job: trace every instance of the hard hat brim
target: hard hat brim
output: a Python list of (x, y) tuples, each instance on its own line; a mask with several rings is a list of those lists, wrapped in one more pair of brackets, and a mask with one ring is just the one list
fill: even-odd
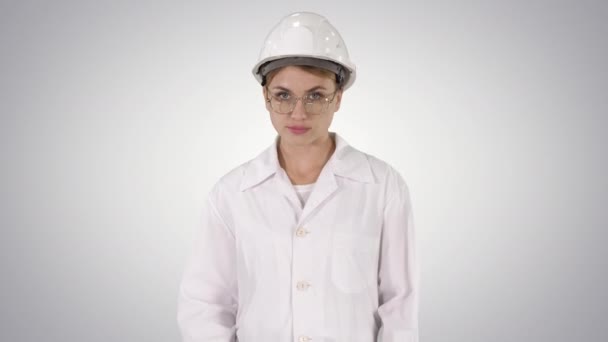
[(343, 77), (343, 81), (341, 83), (343, 89), (345, 90), (353, 84), (356, 76), (356, 72), (355, 68), (349, 65), (335, 61), (334, 59), (323, 56), (286, 55), (277, 55), (262, 60), (257, 63), (251, 71), (260, 84), (264, 85), (265, 77), (268, 72), (284, 66), (293, 65), (307, 65), (321, 68), (335, 73), (339, 77)]
[(310, 66), (330, 71), (336, 75), (336, 80), (341, 87), (347, 82), (349, 73), (342, 65), (332, 61), (323, 59), (309, 57), (295, 56), (291, 57), (287, 57), (266, 62), (260, 66), (258, 71), (263, 80), (261, 85), (265, 85), (266, 81), (266, 76), (272, 71), (287, 66)]

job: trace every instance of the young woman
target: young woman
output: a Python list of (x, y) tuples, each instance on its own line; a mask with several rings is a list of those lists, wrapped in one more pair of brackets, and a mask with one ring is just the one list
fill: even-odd
[(344, 92), (355, 80), (355, 67), (350, 60), (345, 44), (338, 32), (323, 16), (302, 11), (285, 17), (269, 33), (253, 73), (262, 86), (262, 92), (271, 121), (277, 133), (272, 144), (255, 158), (237, 167), (222, 177), (213, 187), (205, 204), (191, 259), (184, 273), (179, 293), (178, 322), (184, 341), (191, 342), (418, 342), (418, 276), (413, 219), (408, 188), (400, 174), (387, 163), (352, 147), (338, 134), (329, 130), (335, 111), (339, 110)]

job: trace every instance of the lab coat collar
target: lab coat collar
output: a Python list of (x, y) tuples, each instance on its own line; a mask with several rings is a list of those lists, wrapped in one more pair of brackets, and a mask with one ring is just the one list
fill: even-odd
[[(336, 143), (336, 149), (328, 161), (329, 167), (331, 171), (335, 175), (366, 183), (373, 183), (374, 179), (369, 162), (366, 155), (362, 152), (349, 145), (347, 141), (335, 132), (329, 132), (330, 136), (334, 138)], [(277, 146), (279, 139), (279, 135), (277, 135), (272, 144), (255, 158), (246, 164), (243, 179), (239, 190), (244, 191), (264, 181), (281, 169), (278, 157)]]

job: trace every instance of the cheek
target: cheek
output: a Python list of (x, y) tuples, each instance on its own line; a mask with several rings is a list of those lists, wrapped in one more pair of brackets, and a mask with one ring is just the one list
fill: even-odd
[(278, 128), (282, 126), (281, 123), (281, 118), (276, 115), (275, 115), (271, 112), (269, 112), (270, 119), (273, 126), (274, 127), (278, 129)]
[(329, 127), (331, 124), (333, 120), (333, 112), (332, 112), (322, 118), (322, 126), (325, 127)]

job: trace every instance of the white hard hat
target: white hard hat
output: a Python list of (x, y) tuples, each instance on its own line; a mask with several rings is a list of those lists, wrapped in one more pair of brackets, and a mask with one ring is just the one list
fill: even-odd
[(258, 62), (252, 71), (256, 79), (263, 85), (265, 84), (265, 76), (270, 71), (286, 65), (310, 65), (329, 70), (335, 73), (340, 84), (346, 89), (352, 85), (356, 76), (356, 66), (350, 59), (346, 45), (339, 33), (329, 22), (326, 18), (318, 14), (310, 12), (297, 12), (284, 17), (269, 33), (260, 52)]

